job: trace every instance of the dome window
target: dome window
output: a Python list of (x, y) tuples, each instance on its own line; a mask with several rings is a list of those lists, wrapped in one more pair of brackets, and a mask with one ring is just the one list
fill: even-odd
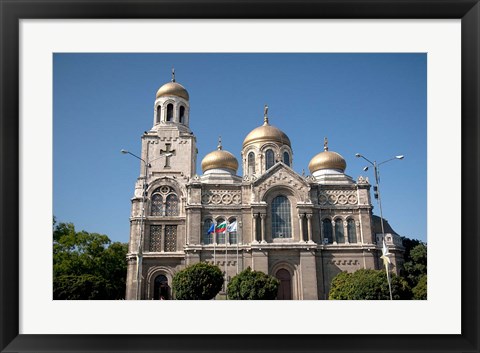
[(255, 156), (254, 152), (250, 152), (248, 155), (248, 173), (250, 174), (254, 174), (255, 172)]
[(173, 121), (173, 104), (168, 104), (167, 106), (167, 110), (166, 121), (169, 122)]
[(270, 169), (274, 164), (274, 154), (273, 150), (269, 149), (268, 149), (265, 154), (266, 166), (266, 170)]
[(181, 106), (179, 112), (179, 122), (182, 124), (184, 124), (185, 116), (185, 107), (183, 106)]
[(289, 153), (285, 151), (283, 154), (283, 160), (284, 164), (290, 167), (290, 157)]
[(156, 113), (156, 122), (158, 123), (160, 122), (161, 112), (161, 106), (159, 106), (161, 105), (157, 106)]

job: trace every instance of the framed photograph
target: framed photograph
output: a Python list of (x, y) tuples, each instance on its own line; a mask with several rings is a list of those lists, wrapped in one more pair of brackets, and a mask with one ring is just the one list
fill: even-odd
[[(361, 352), (478, 352), (479, 253), (478, 232), (478, 157), (480, 5), (477, 0), (377, 1), (239, 2), (235, 1), (137, 2), (39, 1), (23, 2), (0, 0), (1, 28), (1, 213), (0, 352), (176, 352), (216, 351), (221, 352)], [(184, 133), (195, 123), (204, 179), (220, 180), (213, 170), (233, 170), (243, 163), (244, 176), (222, 176), (244, 184), (251, 181), (249, 167), (287, 172), (294, 162), (309, 166), (311, 177), (297, 170), (304, 180), (340, 178), (346, 168), (341, 156), (320, 174), (320, 158), (293, 153), (294, 145), (279, 132), (275, 137), (289, 142), (277, 151), (282, 164), (265, 154), (265, 165), (250, 163), (247, 157), (255, 139), (253, 126), (221, 130), (248, 138), (218, 137), (215, 120), (193, 121), (196, 116), (209, 116), (209, 107), (221, 111), (222, 123), (232, 127), (243, 118), (236, 104), (260, 106), (259, 118), (267, 127), (277, 115), (296, 116), (281, 104), (290, 98), (301, 100), (307, 114), (297, 121), (289, 121), (292, 141), (304, 140), (298, 150), (336, 151), (335, 139), (348, 138), (341, 130), (360, 135), (355, 146), (345, 146), (347, 161), (354, 159), (359, 140), (368, 155), (369, 139), (380, 139), (393, 149), (397, 136), (408, 149), (405, 161), (412, 160), (403, 176), (396, 178), (397, 197), (404, 197), (403, 207), (391, 210), (407, 219), (423, 219), (422, 227), (428, 247), (428, 300), (328, 300), (326, 285), (294, 277), (306, 274), (287, 266), (272, 265), (277, 278), (282, 277), (282, 299), (303, 299), (290, 301), (153, 301), (149, 299), (171, 299), (169, 268), (150, 267), (143, 278), (132, 256), (126, 298), (147, 300), (58, 300), (52, 292), (52, 216), (63, 208), (87, 208), (90, 196), (81, 193), (86, 188), (111, 190), (94, 200), (99, 203), (117, 202), (113, 180), (139, 165), (111, 162), (112, 155), (130, 154), (142, 160), (146, 170), (161, 159), (161, 168), (180, 167), (186, 169), (171, 178), (198, 178), (181, 151), (192, 142), (154, 146), (159, 158), (145, 160), (128, 151), (139, 147), (135, 132), (146, 124), (125, 124), (152, 112), (153, 128), (142, 133), (142, 141), (157, 133), (155, 126), (178, 119)], [(333, 216), (311, 221), (305, 205), (304, 216), (293, 226), (267, 224), (267, 241), (280, 248), (291, 233), (303, 235), (304, 263), (308, 265), (309, 244), (318, 244), (322, 249), (343, 244), (370, 244), (363, 237), (362, 225), (345, 215), (336, 226)], [(222, 248), (208, 247), (210, 240), (177, 237), (177, 224), (153, 225), (136, 235), (145, 238), (152, 253), (174, 252), (179, 241), (190, 259), (205, 245), (213, 252), (206, 262), (215, 263), (222, 256)], [(154, 111), (135, 95), (140, 79), (155, 76), (156, 89), (169, 80), (177, 86), (196, 71), (186, 90), (176, 91), (181, 107), (171, 112), (162, 92), (173, 84), (163, 85), (156, 94)], [(234, 217), (220, 218), (213, 213), (188, 234), (210, 234), (209, 228), (230, 230), (229, 244), (238, 244), (246, 224)], [(249, 231), (253, 248), (244, 252), (249, 265), (262, 267), (261, 252), (265, 244), (262, 205), (258, 202), (259, 218)], [(389, 104), (381, 84), (389, 79), (400, 84), (413, 79), (426, 96), (419, 104), (417, 90), (399, 98), (401, 108)], [(262, 104), (249, 98), (258, 95), (254, 82), (268, 81), (263, 90), (310, 78), (317, 81), (304, 86), (305, 91), (274, 90)], [(311, 89), (338, 92), (336, 108), (309, 107)], [(175, 185), (153, 187), (150, 197), (165, 200), (163, 216), (184, 200), (170, 195)], [(126, 205), (134, 190), (132, 213), (121, 220), (103, 220), (126, 224), (137, 216), (135, 197), (141, 200), (141, 184), (132, 173), (133, 182), (121, 197)], [(365, 112), (387, 116), (384, 121), (355, 116), (356, 108), (347, 108), (352, 91), (357, 91), (357, 107), (369, 105)], [(239, 267), (234, 245), (229, 249), (225, 241), (225, 259), (220, 261), (227, 277)], [(318, 200), (338, 200), (345, 207), (363, 196), (318, 193)], [(55, 198), (55, 191), (68, 186), (58, 181), (74, 173), (78, 189)], [(234, 194), (200, 194), (198, 204), (207, 204), (215, 197), (233, 202)], [(223, 155), (243, 141), (242, 160)], [(88, 146), (87, 131), (94, 132), (102, 147)], [(382, 76), (372, 87), (362, 84), (371, 73)], [(317, 222), (325, 222), (345, 231), (331, 234)], [(361, 166), (353, 164), (356, 183), (362, 183)], [(228, 96), (247, 91), (252, 94), (231, 102)], [(314, 130), (328, 123), (329, 139)], [(201, 86), (209, 79), (221, 97)], [(119, 101), (127, 99), (138, 108), (130, 111)], [(413, 106), (421, 106), (424, 112), (421, 118), (413, 114)], [(270, 201), (285, 206), (289, 201), (272, 196)], [(329, 76), (329, 67), (342, 71), (342, 76)], [(202, 145), (198, 136), (212, 136), (210, 143)], [(198, 112), (190, 121), (189, 102)], [(319, 123), (315, 111), (330, 117)], [(402, 71), (406, 62), (419, 70)], [(346, 67), (354, 67), (363, 75), (355, 76)], [(117, 91), (100, 87), (102, 79)], [(279, 92), (292, 92), (296, 94), (273, 98)], [(173, 269), (175, 256), (165, 254)], [(341, 271), (347, 264), (331, 262)], [(408, 92), (406, 87), (397, 86), (395, 92)], [(334, 119), (338, 112), (351, 118)], [(99, 149), (112, 150), (110, 155), (102, 155)], [(117, 170), (105, 177), (101, 170)], [(228, 159), (218, 164), (218, 153)], [(80, 85), (88, 95), (78, 95)], [(68, 124), (57, 116), (69, 116)], [(195, 162), (195, 143), (190, 151)]]

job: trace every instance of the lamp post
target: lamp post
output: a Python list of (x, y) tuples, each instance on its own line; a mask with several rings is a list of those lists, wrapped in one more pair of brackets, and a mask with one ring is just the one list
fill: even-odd
[(122, 149), (121, 152), (123, 154), (129, 154), (134, 157), (142, 161), (144, 165), (144, 177), (142, 197), (142, 205), (140, 223), (140, 237), (138, 242), (137, 253), (137, 269), (136, 278), (137, 282), (136, 293), (136, 299), (139, 300), (141, 299), (141, 281), (142, 277), (141, 272), (142, 272), (143, 252), (143, 235), (144, 231), (145, 211), (146, 194), (148, 185), (147, 182), (147, 177), (148, 169), (151, 165), (146, 161), (140, 157), (126, 150)]
[[(354, 154), (358, 158), (362, 158), (368, 162), (374, 169), (375, 181), (374, 192), (374, 196), (378, 201), (379, 206), (380, 210), (380, 219), (382, 235), (382, 242), (384, 247), (384, 251), (389, 252), (385, 248), (384, 235), (385, 237), (383, 214), (381, 200), (379, 185), (380, 180), (379, 175), (379, 166), (393, 160), (400, 160), (404, 159), (404, 155), (398, 155), (379, 163), (375, 161), (371, 161), (364, 156), (359, 153)], [(392, 301), (392, 296), (390, 278), (388, 268), (387, 270), (387, 278), (389, 286), (390, 298)], [(370, 168), (367, 166), (362, 169), (366, 171)], [(386, 254), (382, 255), (385, 256)]]
[[(375, 180), (374, 193), (374, 197), (378, 200), (380, 211), (381, 224), (382, 236), (382, 241), (384, 237), (384, 227), (382, 207), (381, 200), (379, 185), (380, 180), (379, 175), (379, 166), (393, 160), (400, 160), (404, 159), (404, 155), (399, 155), (379, 163), (375, 161), (371, 161), (364, 156), (359, 153), (354, 154), (358, 158), (362, 158), (366, 160), (374, 169)], [(370, 168), (367, 166), (362, 169), (366, 171)]]

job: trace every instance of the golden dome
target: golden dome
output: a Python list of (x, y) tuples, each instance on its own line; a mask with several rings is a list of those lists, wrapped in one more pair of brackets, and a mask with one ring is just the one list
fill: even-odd
[(346, 162), (342, 156), (336, 152), (328, 151), (327, 139), (325, 137), (324, 151), (318, 154), (312, 158), (309, 164), (308, 168), (312, 174), (318, 170), (327, 169), (336, 169), (340, 170), (344, 172), (346, 168)]
[(290, 141), (287, 135), (282, 131), (276, 127), (269, 124), (268, 117), (268, 107), (269, 106), (265, 105), (264, 112), (264, 124), (261, 126), (256, 128), (249, 133), (244, 140), (243, 145), (243, 149), (249, 144), (257, 142), (276, 142), (283, 145), (287, 145), (291, 147)]
[(201, 165), (203, 174), (206, 170), (217, 169), (228, 169), (232, 170), (236, 173), (239, 165), (237, 160), (233, 154), (229, 152), (222, 149), (221, 141), (219, 142), (218, 149), (206, 155), (203, 159)]
[(180, 97), (186, 100), (189, 100), (189, 95), (186, 89), (180, 84), (174, 81), (165, 84), (161, 87), (159, 89), (156, 94), (156, 98), (158, 98), (164, 96), (175, 96)]

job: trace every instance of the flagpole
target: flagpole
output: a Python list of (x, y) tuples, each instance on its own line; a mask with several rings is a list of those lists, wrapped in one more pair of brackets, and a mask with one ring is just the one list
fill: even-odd
[(229, 235), (228, 229), (228, 225), (227, 228), (225, 230), (225, 267), (225, 294), (227, 299), (227, 293), (228, 275), (228, 266), (227, 268), (228, 256), (227, 239)]
[(383, 239), (382, 254), (381, 258), (384, 262), (385, 268), (386, 270), (387, 280), (389, 287), (390, 300), (393, 300), (392, 294), (391, 283), (390, 275), (389, 270), (389, 265), (391, 261), (390, 262), (389, 256), (391, 255), (389, 252), (389, 250), (385, 242), (385, 239)]
[(389, 287), (390, 300), (393, 300), (392, 296), (392, 292), (391, 283), (390, 274), (388, 268), (388, 264), (386, 264), (387, 279)]
[(214, 251), (213, 253), (214, 265), (216, 265), (216, 226), (215, 222), (213, 222), (214, 226), (212, 237), (213, 237), (213, 241)]
[(239, 238), (238, 233), (239, 235), (238, 228), (238, 222), (237, 220), (237, 224), (236, 241), (236, 273), (238, 276), (239, 268)]

